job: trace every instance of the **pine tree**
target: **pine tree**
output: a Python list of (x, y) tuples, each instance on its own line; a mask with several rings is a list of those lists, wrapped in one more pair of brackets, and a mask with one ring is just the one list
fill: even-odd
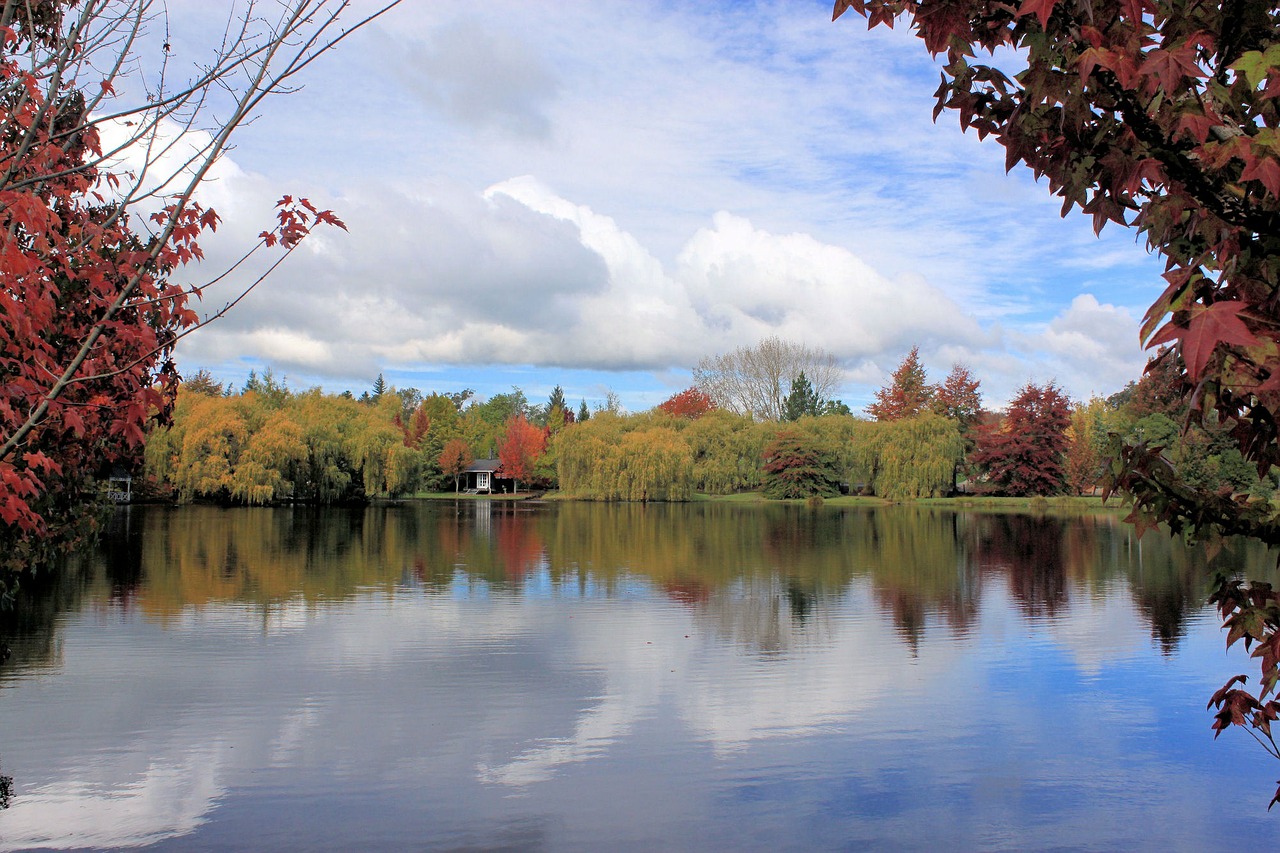
[(814, 389), (802, 370), (792, 381), (789, 395), (785, 398), (782, 410), (782, 421), (793, 422), (805, 416), (816, 416), (822, 413), (824, 408), (824, 403)]

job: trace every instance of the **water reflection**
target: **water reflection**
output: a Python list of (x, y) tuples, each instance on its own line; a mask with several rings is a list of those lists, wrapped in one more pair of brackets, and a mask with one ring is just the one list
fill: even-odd
[[(1148, 536), (1140, 545), (1114, 515), (1102, 513), (1069, 518), (903, 508), (812, 513), (797, 507), (582, 505), (545, 506), (473, 502), (338, 510), (289, 509), (127, 508), (118, 513), (100, 550), (72, 561), (66, 573), (48, 580), (0, 625), (16, 656), (10, 669), (58, 663), (60, 649), (55, 628), (57, 614), (82, 610), (136, 612), (163, 626), (217, 602), (256, 607), (264, 632), (283, 630), (314, 611), (376, 588), (390, 595), (414, 590), (455, 595), (483, 589), (488, 594), (624, 597), (638, 590), (654, 590), (704, 616), (723, 637), (767, 653), (782, 651), (800, 635), (820, 635), (824, 616), (855, 580), (865, 580), (906, 644), (913, 647), (930, 624), (941, 622), (963, 636), (976, 620), (985, 585), (997, 580), (1008, 587), (1025, 619), (1054, 620), (1074, 595), (1095, 596), (1121, 580), (1164, 653), (1171, 654), (1202, 601), (1205, 561), (1166, 537)], [(1269, 571), (1264, 550), (1241, 542), (1208, 565)]]
[[(1121, 847), (1132, 824), (1157, 826), (1145, 848), (1210, 838), (1216, 821), (1195, 805), (1201, 792), (1244, 790), (1243, 754), (1209, 741), (1201, 691), (1219, 677), (1201, 661), (1205, 648), (1221, 659), (1221, 638), (1196, 601), (1205, 566), (1168, 540), (1148, 536), (1140, 550), (1111, 514), (1054, 519), (915, 508), (812, 512), (790, 507), (455, 504), (325, 511), (132, 508), (99, 553), (86, 554), (6, 623), (15, 659), (0, 669), (0, 697), (12, 742), (4, 754), (18, 787), (0, 822), (0, 850), (43, 845), (125, 846), (195, 838), (198, 845), (284, 849), (376, 836), (391, 846), (499, 846), (516, 837), (559, 848), (610, 840), (650, 847), (786, 848), (851, 846), (926, 848), (945, 824), (961, 849), (993, 846), (991, 832), (1085, 847)], [(1265, 553), (1246, 546), (1217, 558), (1226, 567), (1268, 562)], [(1173, 697), (1192, 699), (1182, 730), (1168, 718)], [(1214, 770), (1226, 754), (1232, 782)], [(1270, 790), (1257, 784), (1260, 816)]]

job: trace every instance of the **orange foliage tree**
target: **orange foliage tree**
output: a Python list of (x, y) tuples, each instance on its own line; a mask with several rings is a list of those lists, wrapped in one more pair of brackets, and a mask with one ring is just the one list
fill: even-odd
[(533, 425), (522, 414), (511, 418), (507, 422), (505, 432), (498, 442), (498, 449), (502, 475), (514, 479), (517, 492), (520, 480), (529, 480), (546, 448), (546, 432)]
[(694, 420), (715, 409), (716, 405), (710, 396), (695, 386), (686, 389), (674, 395), (656, 407), (673, 416)]
[(469, 444), (461, 438), (455, 438), (449, 440), (445, 443), (438, 460), (441, 470), (444, 474), (453, 478), (456, 493), (459, 489), (459, 479), (461, 475), (475, 460)]

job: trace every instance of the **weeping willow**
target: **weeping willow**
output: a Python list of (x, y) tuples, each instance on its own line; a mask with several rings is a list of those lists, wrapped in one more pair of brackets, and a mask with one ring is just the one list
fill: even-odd
[(761, 484), (761, 460), (763, 448), (770, 438), (770, 425), (755, 423), (750, 418), (722, 410), (715, 410), (685, 425), (682, 434), (692, 453), (694, 486), (696, 490), (710, 494), (729, 494), (758, 489)]
[(854, 432), (850, 455), (851, 468), (859, 481), (870, 484), (876, 495), (891, 500), (908, 500), (917, 498), (945, 496), (953, 489), (957, 466), (963, 458), (964, 447), (957, 424), (953, 420), (933, 414), (890, 421), (859, 422)]
[(694, 485), (692, 452), (684, 439), (675, 429), (644, 419), (623, 419), (604, 412), (588, 421), (561, 430), (554, 441), (561, 492), (576, 498), (615, 501), (683, 501), (691, 499)]
[(159, 482), (173, 487), (180, 502), (202, 499), (257, 505), (290, 499), (327, 504), (379, 493), (398, 495), (416, 488), (422, 476), (422, 451), (405, 446), (403, 432), (394, 420), (400, 401), (393, 395), (371, 407), (339, 396), (325, 396), (317, 390), (301, 394), (272, 397), (251, 392), (229, 398), (180, 392), (172, 425), (151, 431), (146, 446), (147, 472)]

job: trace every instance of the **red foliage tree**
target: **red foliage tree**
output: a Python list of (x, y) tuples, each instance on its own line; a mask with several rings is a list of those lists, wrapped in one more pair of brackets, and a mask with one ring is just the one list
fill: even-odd
[(981, 427), (977, 437), (977, 445), (970, 462), (985, 472), (988, 490), (1000, 494), (1017, 496), (1058, 494), (1064, 487), (1064, 455), (1068, 444), (1067, 429), (1070, 424), (1070, 401), (1053, 383), (1040, 387), (1029, 382), (1011, 403), (1002, 421), (998, 425)]
[[(218, 215), (197, 205), (192, 196), (235, 130), (268, 95), (343, 36), (324, 37), (337, 17), (318, 13), (325, 0), (292, 0), (277, 7), (280, 18), (264, 28), (248, 23), (183, 88), (158, 90), (129, 76), (143, 74), (138, 42), (151, 15), (141, 0), (109, 4), (45, 0), (2, 5), (0, 20), (0, 599), (9, 594), (19, 572), (44, 563), (53, 546), (71, 543), (82, 530), (93, 476), (110, 465), (137, 463), (147, 419), (167, 416), (179, 378), (170, 357), (177, 338), (221, 315), (244, 294), (202, 319), (187, 304), (205, 288), (176, 280), (181, 267), (202, 257), (197, 238), (218, 225)], [(192, 129), (211, 89), (217, 89), (227, 111), (203, 148), (177, 172), (157, 176), (157, 152), (171, 150), (162, 134)], [(316, 222), (341, 225), (332, 214), (287, 196), (280, 202), (278, 227), (262, 233), (260, 245), (296, 246)], [(148, 167), (131, 173), (105, 167), (123, 149), (103, 150), (98, 127), (108, 121), (133, 133), (125, 153), (142, 153)], [(141, 95), (137, 106), (118, 106), (116, 87)], [(167, 203), (158, 211), (145, 207), (161, 196)]]
[[(1138, 0), (1118, 3), (1101, 0), (1023, 0), (998, 5), (981, 0), (957, 0), (942, 5), (916, 0), (835, 0), (835, 18), (852, 8), (876, 27), (906, 17), (930, 53), (947, 55), (935, 111), (956, 110), (961, 127), (995, 139), (1005, 147), (1007, 168), (1023, 162), (1063, 200), (1063, 214), (1078, 206), (1100, 230), (1108, 222), (1136, 227), (1166, 260), (1165, 288), (1148, 310), (1140, 333), (1149, 346), (1171, 345), (1179, 358), (1179, 383), (1195, 417), (1212, 412), (1245, 458), (1265, 474), (1280, 462), (1280, 238), (1280, 48), (1280, 9), (1263, 3)], [(1210, 542), (1226, 534), (1245, 534), (1272, 545), (1280, 544), (1280, 511), (1268, 502), (1196, 488), (1183, 480), (1155, 448), (1136, 441), (1123, 448), (1106, 489), (1130, 496), (1138, 533), (1162, 523)], [(1222, 576), (1212, 596), (1230, 630), (1227, 640), (1259, 643), (1262, 679), (1256, 698), (1230, 683), (1214, 697), (1220, 727), (1246, 724), (1280, 756), (1269, 730), (1280, 704), (1266, 698), (1280, 683), (1280, 601), (1259, 584), (1243, 587)], [(1000, 67), (970, 61), (982, 53), (1001, 56)]]
[(967, 366), (956, 363), (942, 384), (935, 387), (935, 391), (932, 403), (933, 408), (938, 414), (957, 420), (963, 432), (974, 422), (981, 411), (981, 397), (979, 380), (973, 377)]
[(533, 473), (539, 460), (545, 451), (546, 441), (546, 432), (528, 422), (522, 414), (507, 420), (506, 431), (498, 442), (498, 449), (502, 475), (514, 479), (517, 492), (520, 480), (528, 480)]
[(420, 448), (424, 438), (430, 430), (431, 422), (430, 416), (424, 405), (419, 404), (410, 417), (407, 423), (401, 423), (400, 415), (396, 415), (396, 421), (403, 433), (405, 446), (416, 449)]
[(680, 417), (695, 420), (717, 407), (709, 395), (696, 387), (691, 387), (676, 394), (657, 406), (658, 409), (676, 417)]
[(832, 447), (820, 438), (793, 428), (781, 429), (763, 451), (763, 483), (766, 496), (776, 499), (806, 498), (815, 495), (827, 497), (839, 494), (839, 472), (837, 455)]
[(866, 411), (877, 420), (886, 421), (916, 416), (928, 410), (936, 392), (936, 387), (928, 383), (926, 372), (919, 359), (918, 347), (914, 346), (891, 376), (889, 384), (875, 392), (876, 401), (867, 407)]

